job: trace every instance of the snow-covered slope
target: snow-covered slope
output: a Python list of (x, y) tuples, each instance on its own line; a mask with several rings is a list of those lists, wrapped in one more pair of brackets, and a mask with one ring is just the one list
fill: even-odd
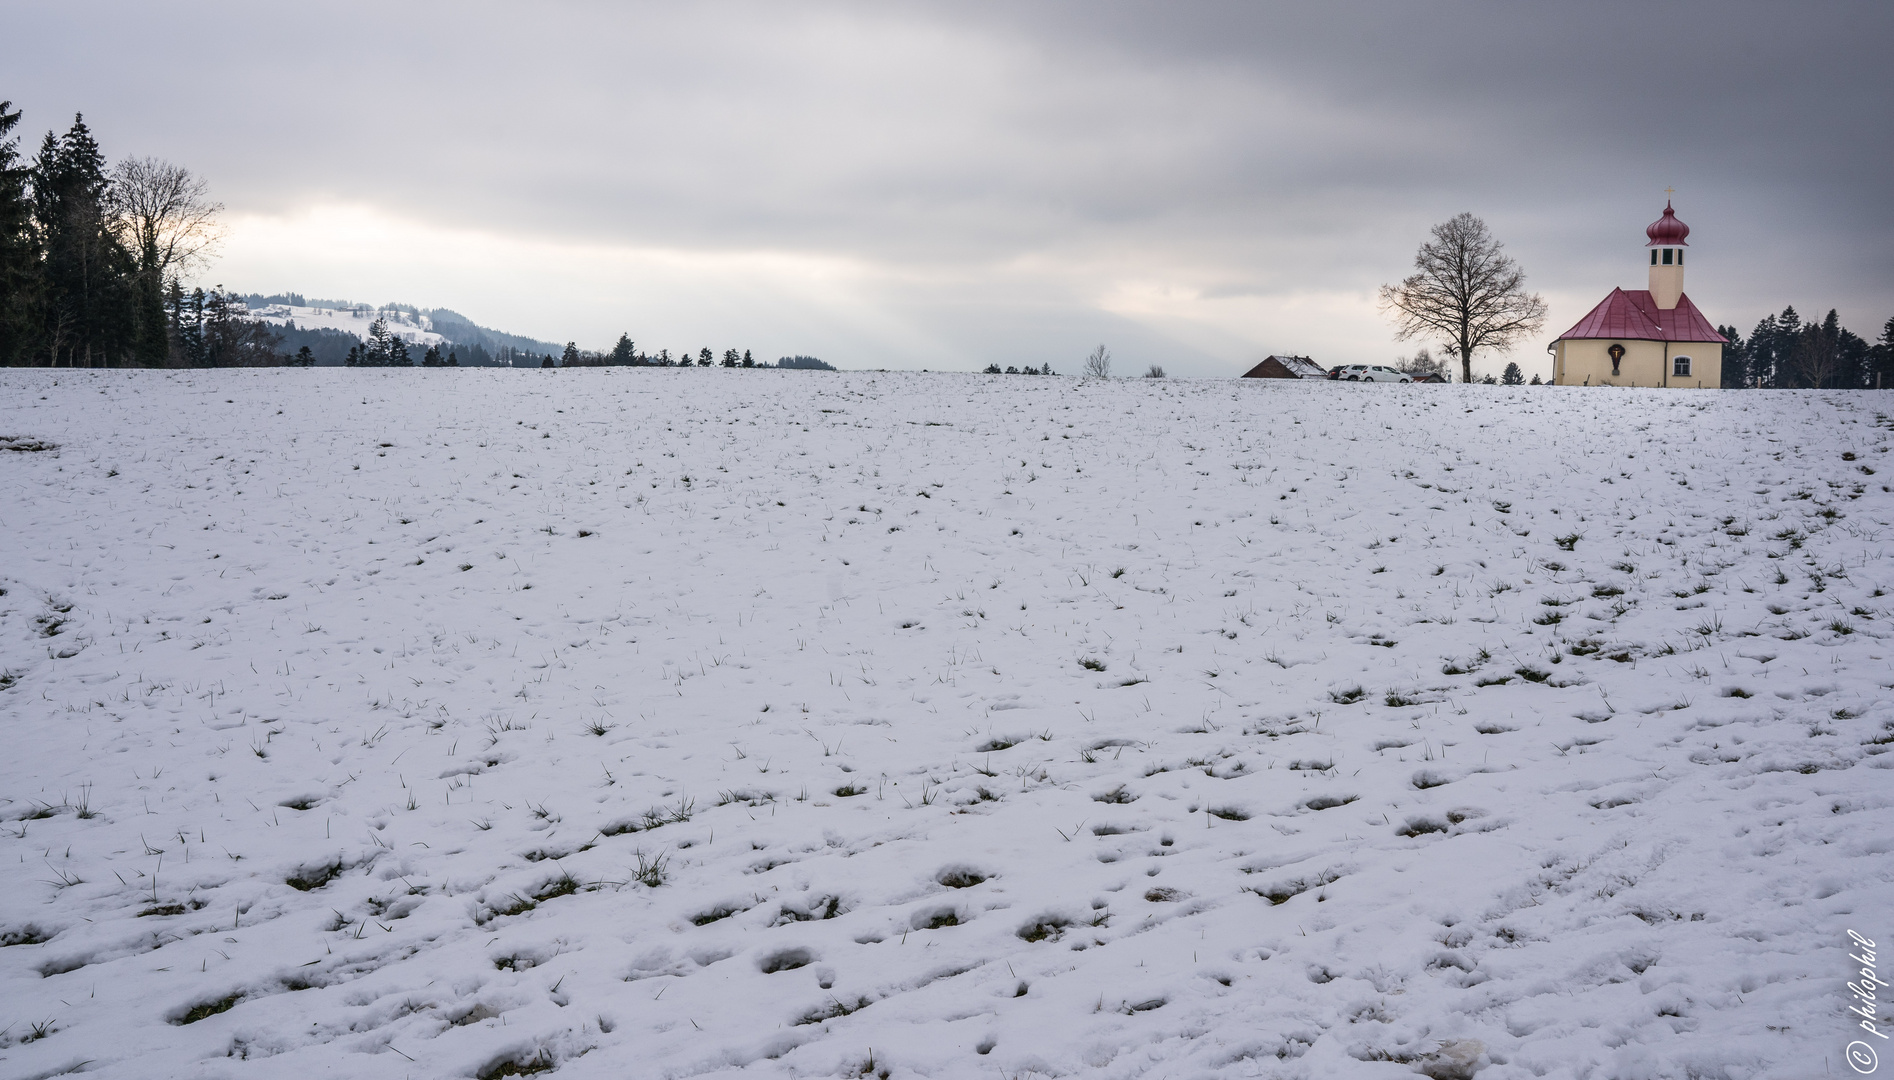
[(126, 1077), (495, 1076), (550, 1066), (558, 1076), (1739, 1077), (1843, 1075), (1850, 928), (1874, 940), (1894, 930), (1894, 668), (1888, 396), (1723, 393), (609, 369), (550, 373), (451, 371), (0, 372), (0, 434), (58, 447), (0, 455), (0, 712), (9, 750), (0, 770), (0, 1073)]
[(377, 309), (366, 306), (344, 307), (317, 307), (270, 304), (248, 310), (248, 317), (280, 326), (291, 323), (301, 329), (333, 329), (352, 334), (365, 340), (374, 321), (378, 318), (386, 321), (389, 331), (410, 343), (423, 346), (445, 344), (446, 339), (434, 331), (425, 316), (418, 316), (401, 309)]

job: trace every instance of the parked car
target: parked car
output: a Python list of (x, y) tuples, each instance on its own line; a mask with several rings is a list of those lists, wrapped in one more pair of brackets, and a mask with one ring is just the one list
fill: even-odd
[(1378, 365), (1355, 364), (1338, 366), (1330, 371), (1328, 379), (1339, 381), (1355, 381), (1407, 383), (1413, 381), (1411, 376), (1387, 366)]

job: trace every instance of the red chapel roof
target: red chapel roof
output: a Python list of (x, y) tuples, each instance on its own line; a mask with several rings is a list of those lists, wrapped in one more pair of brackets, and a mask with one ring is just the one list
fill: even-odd
[(1576, 339), (1621, 339), (1684, 342), (1728, 342), (1684, 294), (1680, 296), (1675, 308), (1667, 310), (1656, 307), (1649, 291), (1614, 289), (1600, 304), (1557, 340)]

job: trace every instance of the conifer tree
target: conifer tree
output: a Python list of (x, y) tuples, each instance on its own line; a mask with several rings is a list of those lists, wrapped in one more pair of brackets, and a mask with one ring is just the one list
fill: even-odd
[(438, 346), (430, 344), (424, 352), (422, 366), (427, 367), (436, 367), (445, 366), (445, 362), (442, 357)]
[(165, 303), (169, 347), (168, 362), (172, 367), (184, 364), (183, 351), (183, 324), (185, 305), (181, 283), (175, 276), (168, 282)]
[(42, 280), (38, 248), (32, 229), (32, 207), (27, 194), (28, 170), (19, 164), (18, 137), (8, 137), (23, 115), (18, 111), (10, 111), (12, 102), (0, 101), (0, 366), (28, 363), (39, 339), (38, 327)]
[(575, 342), (568, 341), (565, 346), (561, 360), (561, 366), (576, 366), (582, 358)]
[(1882, 333), (1870, 350), (1870, 385), (1877, 389), (1894, 387), (1894, 317), (1890, 317), (1884, 327)]
[(406, 340), (398, 334), (393, 334), (389, 343), (388, 354), (388, 366), (407, 367), (413, 367)]
[(1516, 362), (1509, 362), (1506, 366), (1500, 379), (1500, 383), (1504, 385), (1520, 385), (1524, 383), (1523, 373)]
[(233, 333), (232, 323), (234, 319), (229, 300), (222, 287), (218, 286), (206, 294), (203, 321), (203, 366), (210, 367), (232, 366), (233, 358), (230, 354), (230, 346)]
[(391, 335), (384, 318), (377, 317), (370, 326), (367, 340), (363, 345), (362, 366), (389, 366), (391, 351)]
[(133, 341), (128, 258), (111, 229), (106, 203), (107, 186), (103, 156), (81, 116), (77, 116), (65, 136), (47, 135), (31, 172), (35, 219), (41, 237), (44, 262), (45, 299), (43, 330), (52, 364), (85, 367), (114, 365), (131, 356)]
[(634, 345), (627, 333), (622, 333), (610, 354), (610, 363), (614, 365), (623, 366), (633, 365), (636, 361)]
[(713, 365), (714, 359), (712, 352), (708, 347), (704, 347), (699, 351), (697, 366), (702, 367), (708, 367)]
[(204, 329), (206, 298), (203, 288), (193, 288), (189, 301), (180, 306), (179, 331), (181, 361), (184, 366), (194, 368), (207, 366)]
[(313, 367), (315, 363), (315, 357), (310, 347), (306, 345), (300, 347), (290, 362), (290, 366), (305, 367)]
[(741, 366), (745, 368), (752, 368), (756, 366), (750, 351), (746, 349), (742, 355)]

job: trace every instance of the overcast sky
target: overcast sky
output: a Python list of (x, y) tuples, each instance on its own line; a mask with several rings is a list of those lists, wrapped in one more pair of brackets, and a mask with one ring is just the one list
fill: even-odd
[(842, 367), (960, 368), (1049, 362), (1072, 374), (1093, 344), (1109, 344), (1121, 373), (1159, 362), (1174, 374), (1233, 375), (1273, 350), (1309, 354), (1325, 364), (1387, 361), (1409, 351), (1374, 307), (1374, 288), (1404, 276), (1430, 225), (1467, 210), (1484, 218), (1552, 306), (1546, 329), (1511, 358), (1548, 373), (1543, 347), (1614, 287), (1645, 287), (1644, 232), (1671, 189), (1692, 237), (1687, 291), (1712, 321), (1748, 329), (1769, 310), (1840, 311), (1844, 325), (1870, 338), (1894, 312), (1894, 4), (1672, 3), (1485, 4), (1007, 3), (8, 3), (0, 95), (26, 111), (24, 150), (82, 110), (109, 157), (160, 155), (201, 173), (227, 207), (228, 241), (206, 281), (237, 289), (454, 308), (486, 326), (601, 349), (626, 330), (644, 347), (816, 354)]

